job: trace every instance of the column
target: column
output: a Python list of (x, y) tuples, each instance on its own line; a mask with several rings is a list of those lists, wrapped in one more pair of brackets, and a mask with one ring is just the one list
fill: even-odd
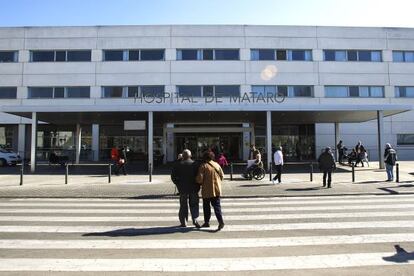
[(37, 134), (37, 114), (36, 112), (32, 112), (32, 116), (31, 135), (31, 146), (30, 165), (30, 170), (32, 173), (35, 172), (36, 164), (36, 154)]
[(272, 128), (271, 115), (271, 111), (267, 111), (266, 114), (266, 126), (267, 124), (266, 131), (266, 141), (267, 159), (267, 167), (269, 171), (272, 161)]
[(383, 112), (384, 111), (381, 110), (377, 111), (377, 120), (378, 140), (378, 153), (379, 159), (378, 157), (379, 163), (379, 167), (380, 169), (384, 169), (384, 157), (382, 153), (383, 151), (382, 146), (383, 148), (384, 134), (384, 129)]
[(334, 148), (333, 150), (335, 154), (335, 160), (339, 161), (338, 160), (339, 153), (338, 151), (336, 147), (336, 146), (339, 142), (339, 124), (340, 123), (336, 122), (334, 124), (335, 131)]
[[(148, 113), (148, 165), (149, 165), (151, 164), (152, 168), (151, 166), (152, 169), (154, 165), (153, 158), (153, 113), (154, 112), (150, 111)], [(149, 166), (147, 167), (150, 168)]]
[(92, 124), (92, 147), (93, 157), (93, 161), (99, 161), (99, 124)]
[(19, 124), (18, 127), (18, 152), (23, 160), (24, 158), (25, 160), (25, 142), (26, 134), (25, 129), (26, 131), (26, 125), (24, 124)]
[(79, 164), (80, 159), (81, 147), (81, 139), (82, 131), (81, 126), (82, 125), (78, 124), (76, 126), (76, 137), (75, 154), (75, 163), (78, 164)]

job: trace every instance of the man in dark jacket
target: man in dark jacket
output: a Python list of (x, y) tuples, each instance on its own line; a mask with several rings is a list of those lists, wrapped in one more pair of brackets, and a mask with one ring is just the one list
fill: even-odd
[(182, 152), (183, 159), (175, 164), (172, 169), (171, 178), (173, 182), (177, 187), (178, 191), (180, 195), (180, 200), (179, 219), (182, 227), (186, 227), (188, 219), (188, 205), (190, 206), (190, 210), (193, 223), (197, 228), (201, 227), (197, 220), (199, 216), (199, 198), (198, 194), (200, 187), (195, 180), (197, 174), (198, 168), (194, 162), (191, 158), (191, 154), (190, 150), (186, 149)]
[(395, 166), (397, 160), (397, 156), (396, 152), (392, 147), (390, 143), (387, 143), (386, 146), (384, 154), (384, 159), (387, 175), (387, 181), (393, 181), (394, 179), (393, 170), (394, 164)]
[[(327, 147), (324, 152), (320, 155), (318, 159), (319, 165), (320, 170), (323, 172), (323, 188), (324, 186), (325, 188), (327, 182), (327, 184), (327, 188), (331, 188), (331, 177), (332, 171), (336, 169), (335, 161), (330, 147)], [(326, 180), (327, 176), (329, 178), (328, 179), (326, 183)]]

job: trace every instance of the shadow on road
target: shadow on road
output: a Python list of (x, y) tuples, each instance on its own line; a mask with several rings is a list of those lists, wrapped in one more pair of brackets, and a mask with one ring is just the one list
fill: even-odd
[(414, 260), (414, 252), (408, 252), (403, 248), (399, 245), (394, 245), (396, 252), (397, 253), (392, 256), (387, 257), (383, 257), (383, 261), (384, 260), (388, 262), (401, 263), (407, 263), (412, 260)]

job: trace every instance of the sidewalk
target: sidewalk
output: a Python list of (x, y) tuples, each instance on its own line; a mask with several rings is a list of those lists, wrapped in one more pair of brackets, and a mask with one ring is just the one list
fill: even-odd
[[(313, 196), (336, 195), (387, 194), (414, 193), (414, 161), (401, 161), (400, 166), (400, 182), (383, 182), (386, 178), (385, 170), (379, 170), (377, 162), (372, 162), (369, 167), (355, 167), (355, 180), (352, 184), (351, 168), (347, 166), (339, 166), (337, 171), (333, 175), (333, 183), (331, 189), (322, 188), (322, 176), (315, 167), (312, 182), (310, 182), (310, 173), (305, 170), (298, 172), (289, 172), (289, 166), (285, 167), (286, 172), (282, 177), (282, 184), (273, 185), (269, 179), (269, 174), (261, 181), (254, 180), (250, 181), (242, 179), (240, 174), (233, 175), (234, 180), (230, 182), (230, 175), (226, 174), (223, 184), (223, 197), (257, 197), (280, 196)], [(69, 175), (69, 180), (66, 186), (64, 174), (55, 174), (44, 174), (24, 175), (24, 186), (19, 186), (20, 176), (16, 174), (0, 174), (0, 197), (51, 197), (118, 198), (161, 198), (174, 196), (175, 189), (167, 173), (153, 175), (151, 184), (147, 175), (112, 176), (111, 183), (108, 183), (108, 176), (103, 174), (85, 175), (86, 174)]]

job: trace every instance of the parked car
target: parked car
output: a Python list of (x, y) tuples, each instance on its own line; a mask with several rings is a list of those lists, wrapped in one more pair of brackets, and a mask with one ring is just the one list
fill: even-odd
[(21, 162), (22, 160), (19, 154), (16, 153), (9, 150), (4, 149), (0, 149), (0, 167), (7, 166), (13, 166)]

